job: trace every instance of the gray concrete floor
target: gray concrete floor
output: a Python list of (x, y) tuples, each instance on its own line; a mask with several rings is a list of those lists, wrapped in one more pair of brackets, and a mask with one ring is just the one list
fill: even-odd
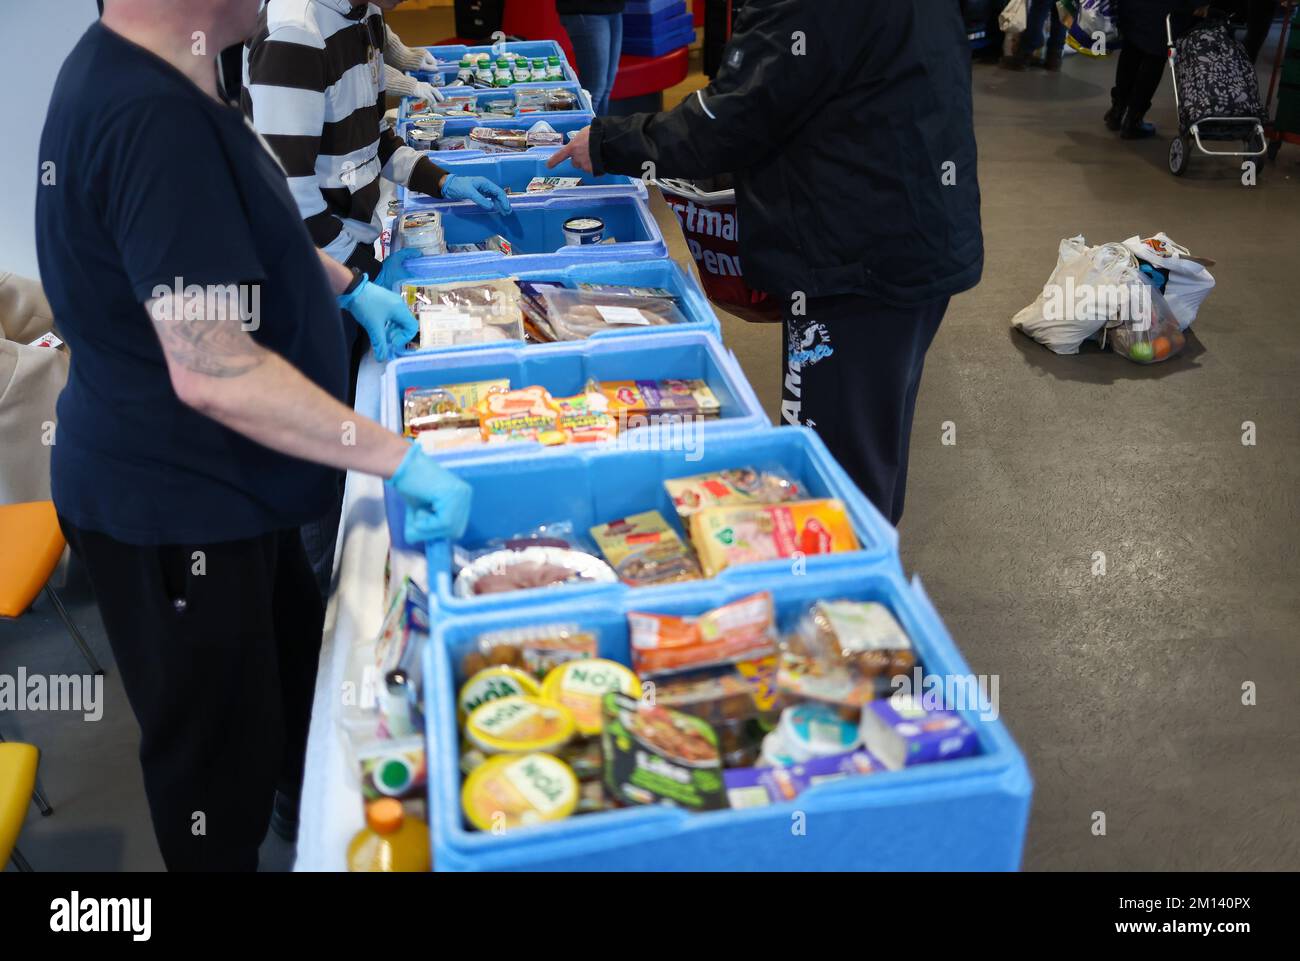
[[(987, 263), (983, 284), (955, 300), (930, 355), (917, 411), (907, 515), (901, 527), (905, 567), (920, 574), (975, 673), (1000, 674), (1002, 715), (1028, 758), (1037, 786), (1024, 861), (1028, 869), (1297, 869), (1300, 865), (1296, 756), (1300, 755), (1300, 592), (1296, 592), (1300, 418), (1300, 337), (1291, 271), (1300, 216), (1300, 147), (1287, 146), (1256, 188), (1242, 188), (1237, 164), (1197, 157), (1189, 177), (1178, 181), (1165, 170), (1166, 138), (1138, 144), (1119, 142), (1100, 123), (1114, 64), (1072, 57), (1060, 75), (974, 67)], [(1097, 243), (1160, 230), (1217, 263), (1218, 286), (1203, 308), (1186, 355), (1148, 369), (1096, 350), (1059, 358), (1009, 330), (1009, 317), (1035, 297), (1054, 264), (1059, 239), (1079, 233)], [(119, 682), (109, 667), (104, 718), (94, 724), (57, 714), (4, 714), (0, 733), (43, 748), (42, 776), (57, 813), (45, 820), (32, 811), (20, 844), (37, 869), (143, 870), (160, 868), (135, 759), (138, 735)], [(45, 603), (17, 624), (0, 623), (0, 671), (81, 671), (83, 662)], [(780, 331), (724, 317), (725, 335), (771, 412), (778, 408)], [(111, 658), (83, 577), (74, 567), (63, 596), (101, 658)], [(1167, 78), (1150, 117), (1166, 132), (1175, 124)], [(292, 852), (272, 839), (263, 850), (266, 869), (286, 868)], [(939, 443), (945, 420), (958, 428), (955, 447)], [(1257, 445), (1241, 444), (1243, 421), (1257, 425)], [(1245, 682), (1257, 685), (1258, 706), (1241, 704)], [(1107, 574), (1092, 576), (1096, 551), (1106, 554)], [(1106, 815), (1106, 836), (1091, 833), (1098, 810)]]

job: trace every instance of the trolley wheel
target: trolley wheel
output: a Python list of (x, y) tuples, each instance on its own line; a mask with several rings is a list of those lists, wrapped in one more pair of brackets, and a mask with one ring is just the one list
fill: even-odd
[(1269, 161), (1275, 163), (1280, 151), (1283, 142), (1279, 139), (1270, 142), (1267, 149), (1267, 156)]
[(1168, 164), (1171, 173), (1176, 176), (1181, 176), (1187, 171), (1190, 151), (1185, 138), (1179, 136), (1172, 139), (1170, 143), (1168, 158)]

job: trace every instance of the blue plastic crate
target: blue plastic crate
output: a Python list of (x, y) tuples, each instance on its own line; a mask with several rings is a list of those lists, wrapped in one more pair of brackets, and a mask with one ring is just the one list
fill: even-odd
[(623, 43), (623, 54), (647, 57), (659, 57), (683, 46), (687, 46), (695, 41), (695, 31), (692, 14), (687, 13), (658, 24), (651, 36), (625, 36)]
[[(547, 524), (570, 522), (576, 533), (587, 536), (589, 528), (644, 511), (656, 510), (686, 538), (662, 481), (740, 467), (787, 471), (810, 499), (835, 497), (844, 502), (861, 546), (858, 551), (809, 556), (797, 564), (789, 558), (723, 569), (712, 582), (728, 582), (758, 573), (779, 573), (805, 566), (810, 575), (867, 560), (890, 564), (899, 569), (896, 531), (852, 482), (815, 433), (805, 428), (784, 426), (737, 435), (692, 437), (668, 450), (586, 449), (567, 447), (561, 451), (515, 457), (506, 470), (492, 457), (468, 457), (455, 464), (455, 472), (475, 488), (468, 528), (460, 543), (472, 549), (495, 539), (511, 537)], [(458, 614), (547, 603), (598, 604), (629, 593), (646, 598), (671, 587), (574, 584), (465, 598), (453, 596), (452, 544), (434, 540), (426, 545), (431, 607), (441, 614)], [(403, 515), (395, 502), (388, 521), (395, 546), (404, 546)]]
[[(591, 125), (593, 117), (590, 113), (570, 111), (551, 115), (554, 119), (544, 119), (555, 131), (564, 135), (567, 143), (572, 134)], [(499, 120), (466, 124), (458, 120), (456, 124), (465, 127), (453, 136), (467, 136), (474, 126), (527, 129), (538, 121), (526, 118), (523, 122), (516, 118), (503, 118)], [(460, 151), (424, 151), (426, 155), (437, 164), (443, 158), (450, 160), (466, 159), (464, 155), (470, 153), (470, 148)], [(396, 127), (399, 137), (405, 140), (410, 125), (410, 121), (400, 121)], [(545, 150), (552, 153), (557, 148), (552, 146), (530, 148), (534, 151)], [(500, 150), (500, 155), (518, 155), (529, 151), (506, 152)], [(488, 151), (472, 148), (476, 154), (493, 154)], [(451, 131), (445, 130), (446, 136), (452, 136)]]
[(683, 4), (685, 0), (626, 0), (624, 10), (625, 18), (628, 14), (639, 15), (654, 15)]
[[(566, 161), (554, 169), (548, 169), (546, 165), (555, 148), (546, 148), (544, 153), (527, 152), (518, 154), (486, 154), (448, 162), (435, 154), (439, 165), (455, 175), (482, 176), (512, 192), (511, 202), (530, 204), (552, 197), (587, 197), (600, 194), (632, 194), (643, 200), (649, 199), (646, 182), (638, 178), (611, 174), (596, 177), (579, 170), (571, 161)], [(525, 194), (528, 184), (536, 177), (578, 177), (584, 182), (580, 186), (536, 194)], [(412, 192), (399, 186), (395, 194), (406, 211), (455, 203)]]
[[(518, 53), (531, 59), (559, 57), (567, 81), (573, 82), (578, 80), (576, 73), (568, 61), (562, 46), (558, 42), (550, 40), (508, 42), (500, 46), (484, 45), (471, 46), (459, 45), (430, 46), (426, 48), (443, 64), (438, 71), (446, 79), (453, 79), (458, 75), (459, 62), (465, 55), (473, 53), (487, 53), (497, 55), (502, 51)], [(409, 71), (416, 78), (428, 81), (432, 79), (432, 71), (417, 71)], [(541, 86), (556, 81), (538, 81), (533, 83)]]
[[(552, 82), (549, 87), (568, 90), (576, 96), (579, 106), (573, 110), (542, 111), (509, 117), (496, 116), (488, 117), (451, 117), (443, 129), (448, 136), (466, 135), (475, 126), (509, 127), (514, 126), (526, 128), (540, 120), (551, 121), (584, 118), (589, 125), (594, 117), (593, 109), (589, 94), (576, 82)], [(514, 87), (497, 89), (480, 89), (469, 87), (443, 87), (443, 92), (449, 96), (473, 96), (478, 103), (509, 98), (513, 99), (513, 93), (520, 85)], [(409, 119), (415, 98), (407, 96), (402, 98), (398, 111), (398, 122), (402, 124)], [(538, 88), (549, 85), (537, 84)]]
[[(675, 295), (688, 322), (656, 331), (707, 331), (720, 338), (721, 330), (717, 316), (694, 277), (672, 261), (664, 258), (625, 261), (576, 259), (564, 253), (546, 255), (522, 256), (464, 263), (457, 257), (421, 258), (411, 262), (419, 267), (413, 279), (433, 283), (477, 280), (509, 276), (528, 281), (560, 283), (571, 289), (581, 282), (665, 288)], [(646, 332), (633, 328), (616, 328), (593, 335), (592, 340), (643, 336)], [(485, 344), (438, 348), (439, 353), (471, 351), (485, 349)], [(422, 351), (400, 351), (401, 356), (422, 355)]]
[[(459, 737), (455, 714), (459, 659), (484, 631), (573, 620), (598, 635), (601, 656), (629, 664), (626, 611), (639, 610), (691, 616), (762, 589), (773, 591), (780, 628), (788, 630), (811, 603), (821, 599), (877, 600), (889, 607), (909, 634), (927, 674), (967, 677), (971, 672), (918, 581), (909, 584), (889, 565), (862, 562), (810, 576), (764, 576), (738, 582), (687, 585), (652, 596), (643, 592), (594, 604), (562, 604), (441, 620), (425, 653), (430, 828), (435, 870), (1016, 870), (1020, 864), (1033, 784), (1022, 755), (999, 719), (982, 720), (975, 708), (960, 712), (979, 737), (980, 755), (819, 784), (790, 802), (759, 808), (692, 813), (664, 806), (635, 807), (572, 817), (564, 821), (497, 834), (470, 831), (465, 825), (460, 807)], [(794, 812), (801, 812), (806, 831), (800, 836), (791, 831)]]
[(661, 29), (666, 22), (679, 18), (687, 12), (685, 0), (670, 0), (655, 7), (638, 8), (629, 5), (625, 10), (623, 16), (624, 37), (647, 37)]
[[(735, 358), (710, 332), (672, 330), (617, 339), (604, 338), (531, 346), (495, 346), (469, 352), (430, 352), (393, 361), (384, 371), (381, 388), (381, 423), (395, 432), (402, 433), (402, 399), (408, 389), (507, 378), (513, 387), (541, 385), (556, 397), (577, 395), (589, 381), (690, 378), (707, 381), (722, 406), (719, 420), (702, 425), (704, 436), (739, 433), (770, 427), (769, 420)], [(559, 453), (566, 447), (544, 448), (531, 441), (449, 450), (436, 455), (448, 464), (467, 459), (510, 460), (522, 453)], [(400, 530), (404, 511), (399, 498), (386, 488), (387, 509), (395, 530)]]
[[(530, 268), (529, 256), (561, 254), (574, 260), (616, 260), (666, 256), (666, 246), (662, 233), (647, 205), (634, 194), (620, 195), (546, 197), (536, 202), (514, 206), (510, 214), (503, 215), (468, 202), (441, 207), (443, 232), (448, 245), (480, 242), (493, 235), (502, 235), (511, 243), (514, 252), (510, 257), (494, 251), (460, 253), (414, 258), (407, 263), (410, 276), (422, 279), (440, 262), (452, 264), (452, 279), (476, 262), (506, 260), (510, 262), (509, 275)], [(582, 246), (566, 246), (564, 224), (573, 217), (596, 217), (604, 222), (607, 236), (615, 238), (616, 243)]]

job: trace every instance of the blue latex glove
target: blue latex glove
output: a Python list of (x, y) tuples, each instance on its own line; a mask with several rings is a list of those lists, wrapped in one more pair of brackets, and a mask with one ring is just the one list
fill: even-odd
[(406, 264), (410, 260), (421, 255), (419, 250), (412, 248), (405, 248), (389, 254), (382, 263), (379, 273), (374, 282), (379, 286), (389, 290), (394, 290), (396, 285), (410, 277), (410, 271)]
[(407, 504), (404, 529), (406, 540), (411, 544), (443, 539), (456, 540), (463, 536), (468, 523), (472, 494), (470, 485), (445, 468), (421, 449), (418, 443), (413, 444), (396, 472), (387, 483), (403, 497)]
[(471, 176), (449, 175), (443, 185), (442, 190), (443, 198), (454, 200), (471, 200), (484, 209), (493, 210), (499, 214), (505, 215), (511, 213), (511, 206), (505, 191), (499, 186), (483, 176)]
[(361, 282), (352, 293), (339, 296), (339, 307), (350, 312), (368, 334), (376, 360), (383, 362), (389, 359), (395, 350), (405, 346), (418, 332), (419, 324), (399, 294), (371, 282), (363, 275)]

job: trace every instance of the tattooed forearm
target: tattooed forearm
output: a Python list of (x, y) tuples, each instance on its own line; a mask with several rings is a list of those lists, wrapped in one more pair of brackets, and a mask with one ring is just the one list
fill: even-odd
[(151, 302), (149, 307), (162, 348), (171, 363), (207, 376), (229, 378), (243, 376), (263, 363), (267, 353), (246, 330), (237, 312), (212, 311), (216, 315), (185, 319), (184, 310), (174, 309), (180, 306), (168, 296)]

